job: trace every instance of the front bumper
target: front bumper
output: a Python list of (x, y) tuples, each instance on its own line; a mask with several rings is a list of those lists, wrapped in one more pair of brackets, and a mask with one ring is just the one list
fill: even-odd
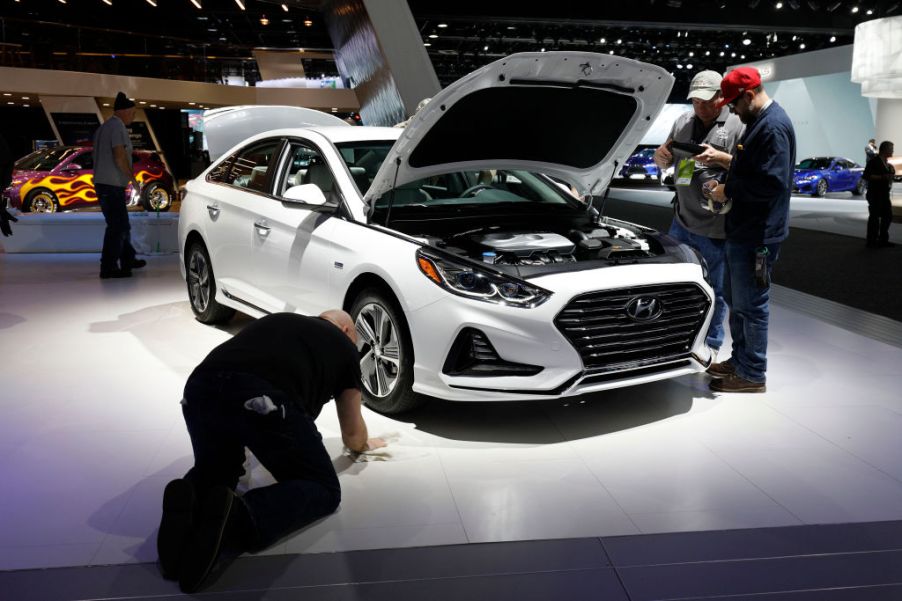
[[(703, 279), (699, 265), (643, 265), (615, 267), (537, 279), (534, 283), (555, 292), (543, 305), (532, 309), (513, 308), (450, 296), (408, 314), (415, 351), (414, 391), (447, 400), (470, 401), (530, 400), (568, 396), (649, 382), (702, 371), (712, 362), (712, 352), (704, 343), (713, 304), (713, 293)], [(587, 365), (585, 351), (581, 354), (555, 322), (564, 309), (578, 296), (593, 292), (668, 283), (691, 283), (701, 291), (708, 304), (699, 317), (689, 347), (680, 356), (614, 361), (607, 365)], [(530, 375), (459, 375), (446, 373), (447, 358), (458, 335), (465, 330), (476, 330), (482, 333), (503, 361), (518, 365), (539, 366), (541, 370)], [(611, 281), (609, 286), (590, 289), (578, 285), (597, 278)]]

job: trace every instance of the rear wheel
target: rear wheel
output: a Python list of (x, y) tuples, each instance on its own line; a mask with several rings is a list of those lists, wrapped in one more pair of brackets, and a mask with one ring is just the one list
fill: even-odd
[(55, 194), (47, 189), (38, 189), (29, 193), (25, 201), (23, 208), (25, 212), (46, 213), (53, 213), (59, 211), (59, 203)]
[(413, 392), (413, 347), (403, 312), (392, 297), (380, 290), (373, 288), (363, 291), (356, 299), (351, 309), (351, 314), (355, 322), (363, 388), (363, 400), (367, 406), (381, 413), (392, 414), (408, 411), (421, 405), (426, 399)]
[(820, 179), (817, 184), (815, 191), (814, 196), (819, 197), (823, 197), (827, 193), (828, 187), (826, 180)]
[(866, 181), (862, 177), (858, 182), (855, 187), (854, 194), (858, 196), (861, 196), (865, 194), (867, 187)]
[(211, 263), (207, 250), (202, 242), (193, 242), (189, 247), (186, 258), (187, 286), (191, 308), (197, 320), (206, 324), (214, 324), (223, 323), (231, 319), (235, 312), (232, 308), (221, 305), (215, 299), (216, 285)]
[(141, 197), (142, 204), (145, 210), (150, 211), (169, 211), (171, 204), (172, 194), (166, 187), (158, 183), (150, 183), (143, 191)]

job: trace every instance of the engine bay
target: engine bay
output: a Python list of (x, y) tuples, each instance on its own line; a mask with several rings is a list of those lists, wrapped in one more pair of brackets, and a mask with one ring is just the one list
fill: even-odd
[(655, 240), (648, 238), (640, 228), (631, 228), (627, 224), (603, 220), (592, 225), (564, 230), (526, 231), (522, 228), (494, 226), (441, 236), (427, 235), (422, 236), (429, 245), (474, 260), (499, 266), (544, 266), (561, 265), (596, 260), (621, 261), (653, 257), (663, 254), (663, 250)]

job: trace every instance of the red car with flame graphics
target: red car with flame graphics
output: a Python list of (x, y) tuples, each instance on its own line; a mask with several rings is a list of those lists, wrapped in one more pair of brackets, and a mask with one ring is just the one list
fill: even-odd
[[(7, 206), (26, 212), (54, 212), (99, 205), (93, 182), (93, 148), (84, 146), (63, 146), (36, 151), (15, 162), (11, 185), (2, 194)], [(129, 207), (141, 205), (147, 211), (167, 211), (176, 197), (174, 181), (157, 153), (143, 150), (135, 150), (132, 156), (134, 173), (137, 180), (142, 183), (143, 190), (139, 195), (129, 183), (126, 194)]]

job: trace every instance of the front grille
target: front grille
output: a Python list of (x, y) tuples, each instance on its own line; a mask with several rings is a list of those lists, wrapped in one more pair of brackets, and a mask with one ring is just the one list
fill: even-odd
[[(575, 297), (558, 315), (554, 323), (580, 354), (586, 368), (607, 370), (624, 369), (690, 357), (692, 344), (701, 327), (710, 304), (708, 297), (699, 286), (693, 283), (678, 283), (626, 288), (589, 293)], [(656, 298), (662, 304), (662, 312), (657, 318), (647, 321), (637, 321), (627, 314), (627, 305), (638, 297)]]

